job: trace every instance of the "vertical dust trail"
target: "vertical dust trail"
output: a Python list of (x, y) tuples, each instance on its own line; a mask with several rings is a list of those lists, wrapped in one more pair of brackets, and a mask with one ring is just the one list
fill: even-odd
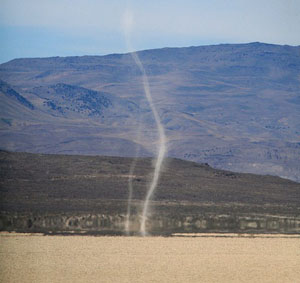
[[(125, 222), (125, 232), (128, 236), (130, 233), (130, 222), (131, 210), (133, 191), (133, 175), (136, 167), (137, 161), (140, 151), (140, 146), (138, 145), (136, 149), (135, 156), (133, 161), (131, 164), (129, 172), (128, 187), (128, 193), (127, 212)], [(137, 138), (138, 143), (140, 141), (141, 123), (139, 122)], [(140, 113), (139, 111), (139, 115), (140, 117)]]
[[(135, 156), (133, 161), (130, 166), (128, 182), (128, 194), (127, 207), (127, 211), (125, 221), (125, 233), (130, 236), (130, 221), (131, 211), (133, 192), (133, 175), (136, 167), (138, 155), (139, 156), (140, 149), (139, 145), (136, 149)], [(123, 15), (123, 19), (122, 26), (123, 26), (126, 43), (127, 50), (130, 52), (133, 52), (132, 49), (129, 38), (130, 38), (129, 33), (131, 29), (132, 23), (132, 15), (129, 11), (128, 8)], [(137, 132), (137, 138), (138, 142), (140, 139), (141, 123), (139, 120), (139, 124)], [(139, 118), (140, 116), (140, 111), (139, 113)]]
[(128, 196), (127, 211), (125, 223), (125, 232), (128, 236), (130, 233), (130, 221), (131, 211), (131, 207), (133, 192), (133, 178), (132, 176), (135, 170), (137, 159), (135, 158), (130, 167), (128, 183)]
[(153, 178), (148, 191), (146, 197), (143, 209), (141, 226), (140, 231), (143, 236), (147, 235), (146, 234), (146, 223), (149, 207), (149, 202), (154, 191), (157, 185), (159, 177), (162, 164), (166, 151), (166, 139), (164, 129), (161, 123), (160, 118), (153, 102), (152, 96), (150, 90), (148, 79), (147, 75), (141, 62), (137, 54), (136, 53), (132, 53), (136, 63), (140, 69), (142, 73), (143, 79), (143, 83), (145, 94), (154, 117), (158, 131), (159, 135), (158, 155), (157, 156)]
[(125, 231), (128, 236), (130, 233), (130, 225), (131, 207), (133, 191), (133, 178), (132, 176), (134, 172), (136, 165), (136, 159), (137, 161), (136, 157), (130, 167), (128, 183), (128, 187), (129, 191), (128, 196), (127, 211), (125, 223)]
[[(143, 65), (137, 53), (132, 51), (132, 48), (130, 42), (130, 38), (129, 33), (133, 24), (133, 17), (129, 10), (127, 10), (124, 15), (124, 28), (126, 41), (129, 51), (131, 51), (131, 55), (142, 74), (142, 81), (145, 95), (148, 102), (151, 110), (153, 114), (158, 131), (159, 136), (158, 145), (158, 153), (155, 165), (154, 173), (153, 178), (146, 196), (143, 208), (141, 225), (140, 230), (141, 235), (144, 236), (146, 235), (146, 224), (149, 208), (149, 202), (154, 191), (158, 183), (159, 178), (162, 165), (166, 152), (166, 138), (164, 129), (161, 123), (160, 118), (157, 111), (152, 98), (150, 87), (147, 75)], [(131, 183), (131, 187), (128, 189), (131, 190), (131, 197), (132, 195), (132, 180)], [(136, 161), (132, 164), (136, 165)], [(130, 207), (129, 210), (130, 213)]]

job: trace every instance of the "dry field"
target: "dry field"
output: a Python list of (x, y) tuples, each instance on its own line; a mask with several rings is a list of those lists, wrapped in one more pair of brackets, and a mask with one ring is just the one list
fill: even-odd
[(215, 237), (211, 235), (207, 237), (172, 237), (168, 238), (158, 237), (102, 237), (80, 236), (48, 236), (24, 234), (11, 234), (5, 233), (0, 235), (0, 282), (111, 282), (268, 282), (300, 282), (300, 240), (299, 235), (295, 237), (235, 237)]

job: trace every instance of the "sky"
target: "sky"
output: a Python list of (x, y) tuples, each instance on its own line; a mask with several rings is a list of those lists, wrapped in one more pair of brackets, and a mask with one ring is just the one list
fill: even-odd
[(155, 48), (193, 46), (227, 43), (234, 43), (261, 42), (277, 44), (300, 45), (300, 0), (155, 0), (123, 0), (0, 0), (0, 64), (15, 58), (32, 57), (102, 55), (113, 53), (127, 53), (126, 41), (124, 37), (124, 15), (128, 10), (132, 14), (133, 20), (131, 35), (131, 44), (135, 50), (151, 49)]

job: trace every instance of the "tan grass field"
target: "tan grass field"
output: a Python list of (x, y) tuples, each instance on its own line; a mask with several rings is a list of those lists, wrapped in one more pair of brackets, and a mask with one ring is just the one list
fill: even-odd
[(76, 236), (49, 236), (22, 234), (11, 234), (5, 233), (0, 235), (0, 282), (125, 282), (280, 282), (300, 282), (300, 236), (293, 237), (238, 237), (234, 234), (229, 237), (216, 237), (212, 235), (204, 237), (108, 237)]

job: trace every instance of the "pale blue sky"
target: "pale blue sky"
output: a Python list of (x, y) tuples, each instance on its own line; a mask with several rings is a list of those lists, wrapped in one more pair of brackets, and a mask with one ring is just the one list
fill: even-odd
[(0, 63), (14, 58), (29, 57), (63, 56), (82, 55), (100, 55), (127, 51), (123, 34), (122, 19), (125, 11), (129, 9), (134, 16), (134, 22), (132, 34), (132, 45), (136, 50), (176, 46), (184, 46), (225, 43), (241, 43), (258, 41), (277, 44), (300, 45), (300, 0), (182, 0), (154, 0), (150, 1), (142, 0), (121, 1), (109, 0), (0, 0)]

